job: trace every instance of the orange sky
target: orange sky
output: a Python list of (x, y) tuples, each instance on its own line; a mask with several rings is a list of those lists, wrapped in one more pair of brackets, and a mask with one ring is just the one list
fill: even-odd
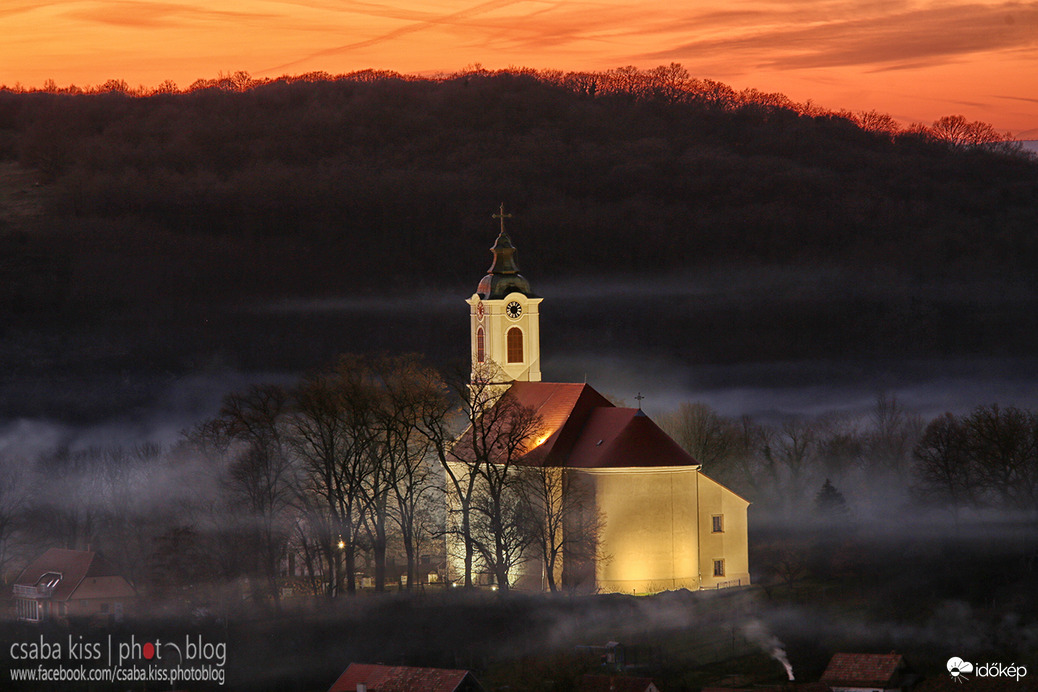
[(1026, 138), (1038, 138), (1038, 2), (869, 0), (641, 0), (636, 2), (552, 0), (359, 0), (2, 0), (0, 10), (0, 84), (36, 86), (51, 78), (61, 86), (99, 84), (111, 78), (152, 86), (170, 78), (183, 88), (198, 78), (242, 70), (260, 78), (318, 70), (338, 73), (371, 67), (417, 73), (458, 70), (476, 62), (488, 68), (513, 67), (602, 70), (625, 65), (645, 68), (680, 61), (693, 76), (723, 81), (738, 89), (754, 87), (835, 109), (880, 110), (905, 121), (929, 122), (943, 115), (962, 114)]

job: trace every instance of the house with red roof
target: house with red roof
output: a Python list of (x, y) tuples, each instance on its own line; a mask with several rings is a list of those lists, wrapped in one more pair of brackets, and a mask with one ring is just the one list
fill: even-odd
[[(559, 474), (561, 487), (586, 494), (589, 513), (601, 518), (592, 538), (595, 545), (567, 549), (551, 570), (553, 581), (596, 592), (647, 593), (677, 589), (710, 589), (749, 584), (747, 525), (748, 501), (702, 473), (701, 465), (639, 408), (618, 407), (588, 384), (541, 382), (539, 317), (542, 298), (532, 292), (529, 281), (519, 273), (515, 248), (505, 229), (502, 211), (502, 229), (492, 249), (493, 263), (469, 300), (472, 391), (488, 383), (494, 392), (480, 417), (493, 419), (502, 407), (530, 412), (538, 431), (525, 441), (515, 460), (517, 466)], [(545, 588), (547, 567), (543, 561), (531, 556), (516, 571), (514, 581), (518, 587)], [(457, 583), (462, 573), (457, 545), (448, 545), (448, 579)], [(473, 446), (472, 426), (455, 442), (458, 450)]]
[(63, 622), (76, 618), (87, 618), (119, 621), (122, 617), (126, 608), (137, 596), (135, 589), (115, 568), (96, 552), (52, 548), (28, 565), (14, 582), (12, 593), (18, 620), (30, 622), (56, 621)]
[(351, 663), (330, 688), (328, 692), (484, 692), (484, 689), (469, 671), (462, 670)]
[(834, 692), (903, 692), (916, 682), (916, 677), (908, 673), (906, 664), (902, 656), (894, 653), (882, 654), (836, 653), (832, 658), (820, 680)]

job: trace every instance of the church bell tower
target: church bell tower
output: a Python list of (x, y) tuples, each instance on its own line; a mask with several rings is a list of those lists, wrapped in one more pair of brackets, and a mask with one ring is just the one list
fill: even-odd
[(475, 293), (466, 301), (470, 308), (470, 332), (472, 376), (474, 382), (478, 371), (490, 364), (497, 365), (503, 383), (515, 381), (540, 381), (539, 306), (542, 299), (532, 292), (529, 282), (520, 274), (515, 255), (517, 251), (505, 230), (505, 219), (512, 216), (504, 213), (503, 205), (493, 218), (500, 219), (500, 232), (492, 248), (493, 260), (486, 276), (482, 278)]

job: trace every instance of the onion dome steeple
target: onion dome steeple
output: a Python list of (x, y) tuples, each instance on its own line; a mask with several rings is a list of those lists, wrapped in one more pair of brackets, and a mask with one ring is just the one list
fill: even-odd
[(504, 218), (510, 218), (512, 214), (505, 214), (502, 203), (498, 214), (493, 214), (493, 218), (500, 219), (501, 225), (500, 233), (491, 249), (494, 258), (487, 275), (483, 277), (478, 286), (477, 292), (482, 299), (500, 299), (513, 292), (518, 292), (528, 297), (537, 297), (531, 290), (529, 282), (520, 274), (515, 255), (516, 249), (504, 228)]

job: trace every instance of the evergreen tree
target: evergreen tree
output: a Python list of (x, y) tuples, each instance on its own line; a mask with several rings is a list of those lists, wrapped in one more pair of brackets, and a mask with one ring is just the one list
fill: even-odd
[(819, 516), (828, 520), (843, 520), (848, 518), (850, 513), (845, 499), (842, 493), (827, 478), (815, 498), (815, 511)]

